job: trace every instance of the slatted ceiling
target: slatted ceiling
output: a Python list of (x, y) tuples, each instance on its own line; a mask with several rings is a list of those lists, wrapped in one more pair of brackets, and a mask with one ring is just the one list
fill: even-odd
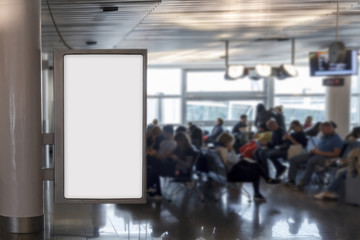
[[(129, 1), (71, 0), (49, 0), (54, 17), (65, 40), (74, 48), (141, 48), (147, 48), (149, 52), (149, 62), (153, 64), (185, 64), (200, 63), (205, 64), (216, 63), (223, 64), (224, 46), (224, 40), (228, 38), (231, 42), (231, 60), (235, 62), (251, 63), (261, 61), (275, 63), (290, 59), (290, 41), (280, 42), (259, 42), (254, 40), (264, 38), (296, 38), (296, 59), (306, 59), (309, 51), (324, 49), (335, 37), (336, 11), (336, 1), (286, 0), (163, 0), (159, 4), (152, 1), (144, 1), (137, 3)], [(357, 46), (360, 38), (360, 1), (350, 1), (340, 0), (340, 39), (353, 46)], [(45, 0), (43, 0), (42, 11), (43, 51), (50, 52), (56, 48), (64, 48), (52, 23)], [(103, 13), (100, 9), (104, 6), (118, 6), (120, 11)], [(87, 46), (86, 41), (98, 41), (97, 45)]]
[[(144, 1), (136, 4), (132, 3), (119, 1), (68, 1), (50, 0), (50, 4), (53, 15), (63, 37), (72, 48), (113, 48), (127, 33), (131, 31), (136, 24), (155, 6), (154, 1)], [(56, 31), (51, 20), (46, 2), (42, 1), (42, 11), (43, 51), (51, 51), (56, 48), (64, 48), (63, 42), (61, 43)], [(110, 12), (104, 13), (100, 7), (107, 6), (119, 6), (119, 11), (115, 12)], [(98, 45), (86, 46), (86, 41), (97, 41)]]
[(130, 4), (137, 3), (149, 3), (160, 2), (160, 0), (50, 0), (48, 1), (52, 4), (50, 5), (62, 5), (73, 6), (84, 5), (87, 7), (92, 7), (95, 5), (101, 5), (99, 4), (107, 5), (111, 5), (111, 6), (119, 4), (125, 4), (132, 3)]

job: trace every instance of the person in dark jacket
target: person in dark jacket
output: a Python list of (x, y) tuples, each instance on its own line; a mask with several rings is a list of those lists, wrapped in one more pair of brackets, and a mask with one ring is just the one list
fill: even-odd
[(175, 135), (174, 139), (177, 143), (177, 147), (173, 154), (169, 157), (176, 163), (174, 175), (177, 176), (188, 176), (191, 172), (192, 164), (193, 164), (197, 154), (192, 146), (189, 138), (185, 133), (181, 132), (180, 132)]
[(212, 130), (209, 136), (208, 137), (208, 141), (211, 142), (216, 142), (217, 138), (224, 132), (223, 125), (223, 121), (224, 123), (223, 119), (219, 118), (217, 118), (216, 124)]
[[(267, 143), (260, 143), (262, 147), (254, 151), (254, 157), (267, 173), (269, 173), (268, 168), (267, 158), (267, 154), (271, 151), (280, 146), (283, 144), (283, 137), (285, 133), (284, 129), (281, 128), (277, 123), (275, 119), (272, 119), (268, 120), (267, 125), (268, 129), (272, 132), (272, 137), (271, 142)], [(273, 163), (278, 173), (280, 170), (281, 172), (282, 166), (278, 161), (276, 158)]]
[(260, 103), (260, 104), (257, 105), (256, 109), (255, 126), (258, 127), (263, 124), (266, 124), (268, 120), (270, 120), (272, 118), (276, 119), (276, 114), (271, 111), (266, 110), (265, 105)]
[[(248, 141), (246, 140), (250, 140), (245, 137), (250, 135), (249, 133), (245, 134), (242, 134), (247, 131), (248, 124), (247, 121), (247, 115), (243, 114), (240, 117), (240, 121), (236, 123), (232, 129), (232, 132), (231, 132), (235, 139), (234, 146), (236, 153), (238, 153), (240, 147), (241, 147)], [(251, 124), (248, 126), (251, 127)]]
[(308, 140), (303, 130), (303, 128), (301, 124), (298, 120), (295, 120), (291, 122), (289, 131), (283, 136), (283, 142), (281, 145), (274, 149), (266, 153), (265, 156), (266, 159), (270, 159), (271, 161), (274, 165), (276, 169), (276, 178), (278, 178), (286, 171), (286, 167), (282, 165), (279, 161), (280, 157), (281, 158), (285, 160), (287, 159), (287, 153), (291, 145), (297, 145), (299, 144), (305, 149), (307, 145)]
[(286, 124), (285, 117), (283, 113), (283, 107), (281, 104), (280, 106), (276, 106), (274, 110), (275, 110), (276, 118), (276, 120), (279, 126), (285, 130), (286, 128)]
[(201, 149), (203, 145), (203, 133), (201, 129), (196, 127), (196, 128), (192, 130), (190, 136), (192, 144), (196, 147), (197, 150), (201, 150)]
[(240, 121), (235, 124), (232, 130), (232, 134), (234, 135), (237, 134), (241, 134), (242, 130), (247, 127), (247, 115), (243, 114), (240, 117)]

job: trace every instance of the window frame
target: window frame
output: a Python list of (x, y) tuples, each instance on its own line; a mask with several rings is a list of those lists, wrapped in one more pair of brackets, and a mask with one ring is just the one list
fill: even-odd
[[(255, 101), (259, 100), (266, 104), (267, 102), (267, 97), (266, 90), (268, 85), (266, 79), (263, 80), (263, 91), (258, 92), (246, 91), (221, 91), (217, 92), (211, 91), (206, 92), (188, 91), (187, 86), (187, 74), (190, 72), (217, 72), (221, 71), (225, 72), (227, 70), (224, 68), (214, 68), (210, 69), (206, 68), (196, 68), (188, 69), (184, 68), (186, 69), (182, 69), (182, 92), (183, 102), (182, 107), (183, 125), (189, 121), (187, 118), (187, 102), (190, 101), (251, 101)], [(197, 126), (206, 127), (214, 126), (215, 120), (194, 121), (190, 121)], [(235, 125), (239, 120), (224, 120), (224, 127), (231, 127)], [(241, 80), (236, 81), (242, 81)]]

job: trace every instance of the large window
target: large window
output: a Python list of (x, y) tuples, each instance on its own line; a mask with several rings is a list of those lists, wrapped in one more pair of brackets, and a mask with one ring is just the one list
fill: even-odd
[(147, 101), (147, 122), (150, 122), (155, 119), (159, 119), (159, 115), (160, 109), (161, 106), (159, 105), (160, 99), (156, 98), (148, 98)]
[[(299, 67), (299, 77), (282, 80), (274, 79), (274, 92), (269, 92), (267, 88), (269, 79), (255, 81), (244, 78), (233, 81), (224, 80), (224, 70), (182, 69), (148, 69), (148, 80), (147, 121), (151, 122), (155, 118), (159, 120), (160, 124), (185, 124), (190, 121), (204, 129), (211, 129), (217, 117), (223, 118), (228, 129), (238, 121), (241, 114), (247, 114), (250, 120), (254, 120), (256, 104), (261, 103), (267, 104), (266, 99), (270, 100), (274, 99), (274, 105), (282, 105), (284, 109), (284, 114), (287, 124), (296, 119), (303, 122), (307, 116), (312, 116), (314, 122), (326, 120), (326, 104), (325, 99), (326, 87), (322, 86), (322, 78), (309, 76), (309, 71), (307, 67)], [(360, 122), (360, 79), (353, 75), (351, 91), (351, 126), (357, 126)]]
[(255, 116), (255, 111), (256, 105), (261, 101), (187, 101), (186, 108), (186, 115), (188, 121), (213, 121), (219, 117), (225, 119), (223, 120), (238, 121), (240, 116), (240, 115), (244, 114), (248, 115), (248, 120), (254, 120)]
[(313, 122), (324, 121), (326, 120), (325, 96), (326, 88), (322, 84), (322, 78), (316, 77), (310, 77), (308, 67), (298, 67), (298, 77), (294, 78), (290, 78), (283, 80), (275, 80), (275, 85), (274, 92), (275, 96), (274, 101), (274, 106), (282, 105), (286, 123), (289, 124), (293, 120), (298, 120), (303, 122), (307, 116), (313, 116)]
[(310, 77), (309, 73), (309, 69), (306, 67), (297, 67), (298, 72), (298, 76), (295, 78), (288, 78), (284, 80), (275, 80), (276, 84), (275, 85), (275, 94), (295, 94), (299, 95), (320, 94), (325, 94), (326, 90), (327, 89), (323, 86), (322, 85), (322, 81), (323, 77)]
[(254, 112), (257, 104), (260, 103), (264, 103), (265, 98), (264, 89), (264, 80), (253, 81), (246, 78), (233, 81), (229, 81), (224, 78), (225, 74), (225, 70), (189, 70), (185, 70), (186, 82), (186, 90), (184, 94), (185, 106), (184, 110), (185, 114), (185, 118), (184, 121), (188, 122), (190, 121), (194, 124), (199, 126), (204, 129), (208, 130), (212, 128), (217, 118), (221, 118), (225, 120), (224, 123), (225, 128), (230, 129), (240, 119), (240, 115), (244, 114), (248, 115), (249, 120), (254, 120), (255, 116)]
[(181, 99), (179, 98), (168, 98), (166, 99), (162, 99), (162, 106), (161, 104), (162, 110), (161, 115), (161, 119), (163, 123), (173, 123), (177, 124), (181, 123)]
[(256, 81), (250, 80), (246, 78), (233, 81), (225, 80), (224, 75), (225, 77), (225, 70), (213, 71), (208, 71), (188, 71), (186, 75), (187, 83), (187, 91), (190, 92), (245, 92), (243, 91), (259, 92), (263, 91), (263, 80)]
[[(274, 105), (284, 105), (284, 114), (288, 125), (291, 120), (297, 119), (303, 122), (306, 116), (313, 116), (314, 122), (326, 120), (326, 103), (325, 101), (326, 87), (322, 86), (322, 81), (323, 77), (310, 77), (309, 75), (308, 68), (302, 67), (304, 68), (299, 68), (299, 76), (296, 78), (292, 78), (281, 81), (275, 79), (275, 87), (274, 94), (275, 92)], [(351, 94), (350, 119), (351, 127), (359, 125), (360, 121), (360, 80), (358, 76), (353, 76), (351, 79)]]
[(148, 75), (147, 92), (148, 96), (147, 103), (147, 122), (149, 123), (154, 119), (158, 119), (161, 124), (181, 124), (181, 88), (182, 84), (181, 77), (181, 69), (148, 69)]
[(151, 96), (162, 95), (180, 95), (181, 93), (181, 70), (179, 69), (150, 69), (149, 68), (148, 73), (147, 94)]
[(288, 124), (294, 120), (298, 120), (303, 123), (307, 116), (313, 116), (313, 122), (324, 121), (326, 120), (325, 105), (325, 97), (323, 96), (319, 97), (293, 96), (282, 97), (278, 96), (275, 99), (275, 105), (283, 105), (283, 111), (286, 123)]

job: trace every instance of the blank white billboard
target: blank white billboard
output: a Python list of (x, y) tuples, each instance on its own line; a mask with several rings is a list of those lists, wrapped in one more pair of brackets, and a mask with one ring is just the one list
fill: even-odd
[(143, 198), (143, 155), (144, 131), (143, 127), (144, 119), (144, 56), (140, 54), (64, 54), (63, 59), (63, 97), (64, 101), (63, 112), (64, 117), (63, 128), (63, 193), (65, 199), (138, 199)]

